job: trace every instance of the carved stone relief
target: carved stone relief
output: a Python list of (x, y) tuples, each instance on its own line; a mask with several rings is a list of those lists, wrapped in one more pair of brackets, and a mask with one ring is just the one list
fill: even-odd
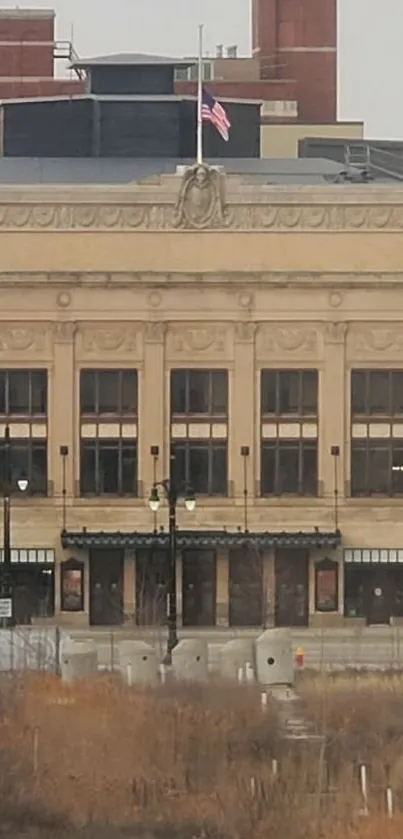
[(279, 326), (262, 324), (259, 328), (259, 339), (260, 349), (264, 352), (270, 353), (287, 352), (297, 352), (312, 353), (316, 351), (318, 343), (316, 329), (308, 326), (299, 326), (289, 325)]
[(73, 322), (66, 322), (58, 322), (53, 325), (53, 337), (55, 343), (69, 343), (73, 342), (77, 329), (77, 325)]
[(87, 353), (98, 352), (104, 353), (120, 351), (133, 352), (138, 349), (138, 343), (139, 325), (130, 324), (132, 325), (123, 324), (115, 325), (111, 326), (106, 324), (102, 326), (96, 325), (91, 325), (80, 328), (80, 334), (82, 350)]
[(172, 325), (169, 330), (169, 340), (170, 346), (174, 352), (180, 353), (184, 352), (201, 353), (211, 351), (217, 353), (221, 353), (225, 352), (226, 346), (227, 328), (217, 325)]
[(253, 342), (255, 337), (257, 326), (255, 323), (249, 322), (239, 322), (235, 324), (235, 336), (237, 341), (244, 343), (249, 343)]
[(345, 322), (333, 322), (325, 325), (325, 339), (327, 343), (332, 344), (343, 344), (346, 336), (348, 327)]
[(352, 331), (350, 343), (350, 349), (354, 352), (367, 355), (371, 354), (375, 355), (379, 354), (388, 353), (398, 354), (403, 352), (403, 326), (391, 325), (361, 327), (357, 327)]
[(149, 343), (163, 343), (165, 336), (167, 328), (167, 324), (163, 322), (146, 322), (145, 325), (145, 340)]
[[(248, 203), (243, 203), (242, 186), (239, 195), (239, 203), (232, 198), (231, 203), (226, 203), (224, 191), (226, 184), (225, 176), (207, 166), (189, 168), (184, 177), (177, 203), (167, 203), (162, 191), (160, 205), (157, 197), (150, 203), (110, 203), (17, 203), (0, 205), (0, 229), (65, 229), (74, 230), (86, 229), (121, 230), (186, 228), (191, 229), (222, 228), (268, 230), (334, 230), (403, 231), (403, 204), (352, 204), (336, 203), (300, 205), (273, 204), (269, 197), (263, 201), (248, 196)], [(335, 194), (334, 200), (340, 201), (340, 196)]]
[(196, 165), (185, 170), (173, 221), (175, 227), (202, 229), (209, 227), (223, 227), (225, 223), (225, 214), (222, 190), (222, 180), (218, 171), (206, 165)]
[(9, 351), (16, 352), (23, 352), (28, 350), (35, 352), (44, 350), (47, 336), (45, 327), (36, 326), (4, 326), (0, 324), (0, 352), (5, 352)]

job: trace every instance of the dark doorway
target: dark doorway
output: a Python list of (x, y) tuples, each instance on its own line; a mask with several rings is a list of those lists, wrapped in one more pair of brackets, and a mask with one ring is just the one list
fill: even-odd
[(12, 569), (13, 591), (13, 603), (14, 617), (17, 625), (30, 625), (33, 618), (45, 618), (54, 616), (54, 572), (52, 567), (28, 567), (24, 565), (14, 565)]
[(309, 603), (309, 552), (304, 550), (291, 549), (276, 551), (275, 564), (275, 625), (279, 627), (300, 627), (308, 625)]
[(136, 555), (136, 624), (143, 626), (160, 626), (166, 624), (167, 616), (167, 598), (169, 575), (169, 555), (167, 551), (159, 550), (139, 550)]
[(123, 621), (123, 576), (124, 572), (123, 565), (124, 558), (123, 551), (117, 550), (92, 550), (90, 554), (90, 625), (120, 625)]
[(260, 552), (251, 548), (230, 550), (229, 557), (229, 625), (236, 627), (256, 627), (264, 625), (265, 619), (263, 611), (263, 561)]
[(403, 568), (371, 564), (367, 563), (355, 566), (346, 564), (345, 569), (345, 616), (350, 617), (363, 617), (368, 625), (390, 624), (391, 617), (403, 617)]
[(183, 626), (214, 626), (216, 622), (216, 556), (215, 551), (201, 550), (189, 550), (182, 553), (182, 616)]

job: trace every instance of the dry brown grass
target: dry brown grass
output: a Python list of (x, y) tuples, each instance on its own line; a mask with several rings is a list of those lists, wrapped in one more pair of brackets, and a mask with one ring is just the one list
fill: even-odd
[[(326, 749), (317, 744), (287, 746), (281, 738), (276, 708), (270, 705), (265, 713), (261, 712), (259, 691), (249, 687), (221, 685), (141, 691), (125, 687), (118, 681), (105, 676), (69, 688), (53, 677), (38, 675), (4, 684), (0, 694), (0, 806), (4, 835), (18, 837), (17, 828), (30, 824), (33, 839), (58, 836), (62, 839), (83, 839), (149, 839), (150, 835), (160, 839), (284, 839), (402, 839), (403, 818), (386, 819), (384, 812), (385, 786), (390, 782), (394, 788), (396, 809), (403, 812), (403, 760), (400, 756), (403, 732), (403, 677), (308, 677), (301, 680), (300, 688), (313, 723), (326, 739)], [(368, 765), (371, 818), (358, 818), (360, 799), (357, 764), (362, 760)], [(273, 777), (272, 758), (279, 761), (278, 779)]]

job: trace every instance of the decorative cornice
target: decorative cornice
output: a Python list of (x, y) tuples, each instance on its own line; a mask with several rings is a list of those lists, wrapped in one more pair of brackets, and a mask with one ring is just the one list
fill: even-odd
[(403, 272), (374, 273), (370, 272), (275, 272), (242, 272), (212, 273), (187, 272), (171, 274), (166, 272), (121, 272), (117, 273), (103, 272), (10, 272), (0, 272), (1, 288), (12, 288), (18, 286), (23, 288), (46, 287), (55, 291), (55, 302), (58, 307), (69, 307), (71, 298), (65, 294), (67, 290), (86, 287), (111, 289), (137, 287), (147, 290), (148, 295), (147, 304), (152, 308), (158, 308), (161, 304), (161, 293), (179, 285), (199, 288), (212, 287), (221, 288), (228, 292), (237, 296), (237, 305), (244, 310), (253, 308), (254, 302), (253, 291), (257, 288), (268, 287), (272, 289), (290, 287), (301, 288), (326, 288), (329, 293), (329, 304), (333, 307), (338, 307), (343, 300), (341, 292), (351, 288), (376, 288), (387, 289), (400, 288), (403, 284)]
[(396, 186), (389, 190), (375, 185), (366, 188), (342, 187), (310, 187), (298, 189), (251, 185), (206, 166), (185, 168), (183, 178), (169, 175), (159, 183), (105, 188), (101, 194), (89, 185), (85, 191), (80, 187), (62, 187), (50, 190), (42, 185), (18, 189), (2, 187), (0, 191), (0, 230), (58, 231), (119, 230), (128, 231), (151, 230), (159, 231), (189, 229), (197, 230), (220, 229), (267, 231), (294, 231), (403, 232), (403, 190)]

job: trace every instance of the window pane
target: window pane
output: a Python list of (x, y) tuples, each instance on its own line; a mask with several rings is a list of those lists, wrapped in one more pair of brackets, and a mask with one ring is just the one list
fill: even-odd
[(302, 376), (302, 412), (305, 414), (317, 414), (318, 383), (318, 376), (317, 371), (303, 371)]
[(137, 410), (137, 371), (131, 370), (124, 370), (121, 375), (122, 379), (121, 386), (121, 410), (123, 414), (136, 414)]
[(30, 482), (29, 491), (36, 494), (47, 495), (47, 445), (43, 442), (38, 442), (32, 444), (32, 471), (30, 476)]
[(187, 375), (186, 371), (177, 371), (171, 371), (171, 414), (186, 414), (186, 389)]
[(227, 414), (228, 398), (228, 377), (226, 371), (214, 371), (212, 374), (212, 413), (219, 414)]
[(29, 413), (29, 375), (28, 371), (13, 371), (9, 373), (9, 409), (10, 413), (19, 414), (25, 414)]
[(352, 442), (351, 465), (351, 494), (354, 496), (367, 494), (368, 490), (367, 485), (367, 467), (366, 448), (359, 444)]
[(212, 451), (212, 459), (211, 490), (212, 495), (227, 495), (228, 491), (227, 472), (227, 446), (213, 446)]
[(261, 495), (271, 494), (275, 494), (275, 469), (276, 457), (275, 446), (265, 444), (262, 446), (261, 457)]
[(369, 412), (372, 414), (390, 414), (390, 377), (388, 371), (371, 371), (369, 379)]
[(368, 488), (370, 493), (379, 494), (389, 494), (391, 481), (390, 450), (379, 445), (375, 444), (371, 441), (369, 449), (368, 474)]
[(261, 410), (263, 414), (274, 414), (277, 412), (276, 405), (276, 384), (277, 376), (275, 371), (271, 370), (263, 370), (261, 376)]
[(32, 481), (32, 474), (30, 474), (29, 442), (20, 441), (12, 441), (10, 451), (12, 489), (14, 492), (17, 488), (17, 482), (20, 477), (25, 476)]
[(0, 371), (0, 414), (6, 414), (6, 371)]
[(304, 444), (302, 451), (302, 482), (301, 491), (303, 495), (317, 495), (317, 446), (312, 444)]
[(42, 414), (46, 415), (47, 411), (47, 373), (44, 371), (33, 371), (31, 374), (31, 410), (33, 414)]
[(171, 460), (170, 477), (173, 482), (178, 488), (184, 486), (188, 481), (186, 469), (186, 452), (184, 444), (176, 444), (174, 443), (171, 448)]
[(189, 481), (193, 490), (197, 494), (208, 494), (209, 490), (208, 481), (208, 450), (207, 446), (198, 446), (197, 445), (189, 447)]
[(403, 372), (397, 371), (392, 373), (392, 409), (394, 414), (403, 414)]
[(279, 456), (278, 485), (277, 490), (279, 494), (291, 493), (295, 494), (299, 492), (299, 446), (296, 444), (287, 443), (285, 444), (279, 444)]
[(95, 444), (92, 442), (83, 442), (81, 450), (80, 475), (80, 489), (82, 494), (92, 493), (96, 493), (96, 482), (95, 477), (96, 473)]
[(80, 380), (80, 394), (81, 414), (94, 414), (97, 412), (96, 407), (96, 392), (95, 387), (96, 375), (93, 371), (86, 370), (81, 371)]
[(365, 371), (361, 371), (353, 370), (351, 373), (351, 408), (352, 414), (363, 414), (367, 413), (366, 404), (366, 389), (367, 375)]
[(279, 375), (279, 410), (281, 414), (289, 414), (298, 413), (300, 409), (300, 375), (298, 371), (281, 371)]
[(189, 403), (188, 407), (189, 413), (206, 413), (209, 411), (210, 393), (210, 377), (208, 372), (204, 371), (189, 371)]
[(114, 414), (119, 413), (119, 371), (102, 371), (98, 373), (98, 390), (99, 412), (101, 414)]
[(137, 494), (137, 468), (136, 443), (128, 442), (122, 442), (122, 483), (121, 490), (123, 494)]
[(402, 448), (394, 448), (393, 452), (392, 467), (392, 490), (394, 494), (403, 494), (403, 441), (399, 441), (398, 443)]
[(119, 490), (119, 456), (118, 445), (116, 441), (98, 441), (98, 488), (99, 494), (118, 494)]

